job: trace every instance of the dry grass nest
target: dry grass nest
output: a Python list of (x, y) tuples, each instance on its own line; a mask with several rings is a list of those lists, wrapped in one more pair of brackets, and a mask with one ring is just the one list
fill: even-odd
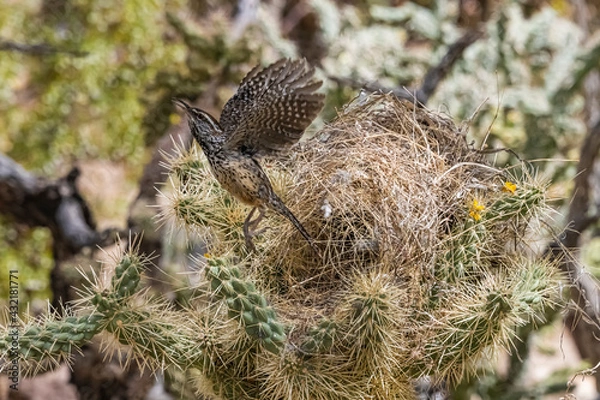
[(296, 146), (288, 167), (294, 181), (283, 195), (285, 201), (316, 241), (324, 256), (322, 261), (318, 259), (291, 224), (284, 222), (264, 234), (263, 252), (253, 262), (275, 292), (286, 291), (286, 299), (293, 298), (316, 305), (332, 303), (332, 290), (341, 289), (357, 275), (373, 271), (394, 275), (401, 284), (417, 290), (425, 275), (429, 274), (444, 242), (448, 240), (455, 221), (469, 219), (469, 207), (475, 193), (485, 191), (503, 182), (494, 178), (500, 172), (485, 163), (481, 154), (469, 146), (462, 131), (448, 118), (388, 95), (373, 95), (363, 99), (357, 99), (343, 110), (335, 121), (328, 125), (314, 137)]

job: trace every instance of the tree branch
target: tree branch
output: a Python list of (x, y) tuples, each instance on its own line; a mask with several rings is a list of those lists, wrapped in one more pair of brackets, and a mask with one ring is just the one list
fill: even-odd
[(60, 49), (47, 44), (22, 44), (9, 41), (0, 40), (0, 51), (13, 51), (33, 55), (39, 55), (41, 56), (54, 54), (61, 53), (69, 55), (76, 57), (82, 57), (87, 55), (90, 53), (74, 50)]
[(592, 276), (584, 271), (581, 265), (569, 252), (578, 249), (581, 233), (598, 221), (598, 211), (591, 203), (591, 183), (600, 181), (599, 172), (594, 169), (600, 150), (600, 119), (590, 130), (582, 145), (577, 173), (568, 215), (568, 228), (558, 241), (550, 244), (547, 253), (560, 262), (559, 267), (566, 275), (571, 285), (571, 297), (577, 306), (577, 310), (572, 310), (566, 317), (567, 326), (571, 329), (575, 342), (582, 357), (588, 360), (594, 365), (600, 362), (600, 300), (600, 287), (597, 280)]
[(75, 254), (84, 247), (93, 246), (101, 243), (108, 236), (107, 232), (100, 233), (95, 230), (95, 223), (87, 204), (81, 196), (75, 184), (80, 172), (74, 167), (65, 177), (55, 180), (50, 180), (34, 176), (6, 155), (0, 154), (0, 212), (12, 218), (17, 222), (32, 227), (42, 226), (49, 228), (53, 236), (55, 248), (60, 249), (65, 256)]
[(433, 94), (439, 85), (448, 74), (456, 62), (460, 59), (467, 48), (483, 36), (483, 32), (478, 30), (474, 30), (466, 33), (459, 39), (449, 47), (447, 52), (439, 63), (435, 66), (429, 69), (424, 78), (421, 87), (417, 89), (410, 89), (402, 87), (396, 88), (387, 88), (376, 83), (369, 83), (365, 84), (359, 83), (351, 79), (332, 76), (328, 77), (339, 84), (351, 87), (357, 89), (362, 89), (371, 92), (381, 91), (386, 93), (390, 92), (400, 99), (409, 100), (421, 105), (425, 105)]

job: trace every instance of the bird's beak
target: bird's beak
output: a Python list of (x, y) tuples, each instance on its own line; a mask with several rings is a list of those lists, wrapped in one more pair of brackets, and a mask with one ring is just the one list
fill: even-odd
[(182, 109), (187, 112), (189, 112), (191, 108), (191, 106), (184, 101), (180, 99), (176, 98), (173, 98), (172, 101), (174, 104)]

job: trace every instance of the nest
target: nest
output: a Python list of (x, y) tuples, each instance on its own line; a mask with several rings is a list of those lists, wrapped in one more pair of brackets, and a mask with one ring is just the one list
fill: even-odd
[(255, 262), (264, 274), (271, 275), (270, 286), (278, 291), (283, 287), (297, 290), (297, 298), (303, 302), (331, 304), (331, 289), (341, 288), (355, 276), (372, 271), (391, 273), (412, 293), (419, 294), (422, 281), (430, 274), (437, 255), (453, 230), (454, 221), (469, 218), (469, 203), (473, 201), (473, 194), (497, 186), (499, 181), (491, 178), (499, 172), (483, 163), (481, 154), (467, 144), (464, 133), (449, 119), (389, 95), (374, 95), (348, 105), (334, 122), (327, 126), (311, 139), (298, 145), (289, 166), (295, 181), (285, 193), (284, 200), (323, 250), (323, 260), (319, 260), (291, 224), (283, 222), (265, 234), (264, 251)]

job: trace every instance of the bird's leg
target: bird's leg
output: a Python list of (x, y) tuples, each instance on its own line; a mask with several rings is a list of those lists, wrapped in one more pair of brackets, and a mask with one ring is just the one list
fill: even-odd
[[(260, 206), (261, 207), (255, 207), (251, 210), (246, 219), (244, 223), (243, 230), (245, 238), (245, 242), (247, 249), (253, 252), (257, 250), (252, 242), (252, 238), (257, 235), (263, 232), (265, 230), (255, 231), (258, 225), (264, 216), (264, 207)], [(258, 208), (259, 214), (255, 219), (252, 219)]]
[(250, 212), (246, 218), (243, 226), (243, 230), (245, 239), (245, 243), (247, 248), (250, 252), (254, 252), (257, 250), (252, 242), (252, 237), (250, 233), (250, 228), (253, 223), (252, 220), (251, 222), (252, 217), (257, 209), (257, 207), (254, 207)]
[(263, 218), (264, 217), (265, 209), (263, 206), (259, 206), (254, 209), (258, 209), (259, 213), (259, 215), (253, 220), (249, 222), (249, 227), (252, 232), (252, 235), (255, 236), (263, 232), (263, 230), (259, 231), (256, 231), (256, 229)]

